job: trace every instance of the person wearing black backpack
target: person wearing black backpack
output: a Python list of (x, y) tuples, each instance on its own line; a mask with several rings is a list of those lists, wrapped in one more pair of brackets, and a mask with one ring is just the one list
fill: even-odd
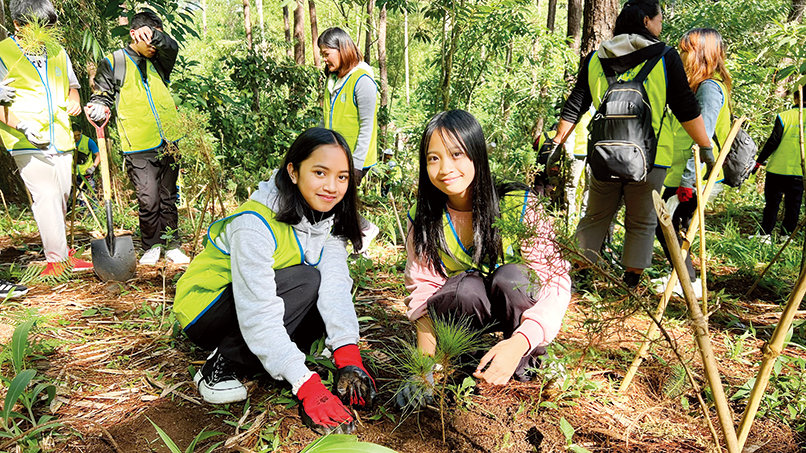
[[(686, 131), (700, 147), (704, 160), (713, 162), (713, 153), (696, 98), (690, 88), (679, 54), (658, 39), (662, 29), (662, 15), (659, 0), (630, 0), (625, 4), (616, 20), (613, 37), (582, 60), (576, 84), (563, 109), (555, 142), (561, 145), (592, 102), (597, 111), (590, 125), (591, 134), (588, 146), (588, 164), (592, 172), (587, 211), (577, 227), (576, 237), (586, 257), (595, 262), (605, 236), (622, 199), (626, 207), (625, 224), (626, 231), (622, 259), (625, 268), (624, 281), (630, 287), (636, 286), (644, 269), (650, 266), (657, 219), (650, 192), (661, 188), (671, 156), (663, 150), (656, 155), (657, 139), (667, 105)], [(635, 92), (641, 95), (636, 102)]]
[[(731, 128), (731, 119), (730, 96), (732, 84), (732, 78), (725, 64), (725, 49), (722, 38), (717, 30), (706, 28), (696, 28), (685, 33), (681, 39), (678, 47), (690, 85), (700, 105), (706, 131), (712, 139), (713, 145), (719, 155), (721, 143), (725, 143)], [(664, 186), (663, 199), (667, 200), (675, 196), (680, 202), (672, 214), (672, 222), (676, 231), (687, 230), (697, 207), (697, 196), (694, 190), (695, 184), (695, 164), (691, 151), (692, 139), (683, 129), (674, 115), (669, 114), (665, 117), (658, 145), (659, 149), (668, 147), (673, 155), (672, 164), (667, 170)], [(702, 285), (692, 264), (690, 254), (685, 261), (694, 291), (698, 299), (702, 299)], [(656, 234), (667, 258), (670, 255), (661, 229), (659, 225), (656, 229)], [(663, 276), (653, 281), (657, 292), (663, 292), (669, 277)], [(682, 288), (678, 282), (674, 292), (682, 296)], [(724, 179), (721, 171), (717, 181)]]
[(799, 130), (798, 107), (800, 103), (799, 95), (797, 89), (793, 93), (794, 107), (777, 115), (773, 129), (757, 159), (754, 171), (762, 165), (766, 165), (765, 196), (765, 206), (763, 212), (761, 227), (763, 234), (758, 236), (761, 240), (768, 242), (775, 227), (781, 201), (784, 200), (784, 217), (782, 227), (783, 233), (787, 235), (792, 233), (797, 225), (803, 197), (803, 190), (801, 160), (799, 141)]

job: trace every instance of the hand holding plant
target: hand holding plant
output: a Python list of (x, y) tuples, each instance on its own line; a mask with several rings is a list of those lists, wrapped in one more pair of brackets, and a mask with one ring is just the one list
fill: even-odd
[(371, 407), (377, 392), (375, 382), (366, 369), (363, 364), (358, 347), (354, 344), (350, 344), (341, 347), (336, 350), (333, 355), (338, 371), (336, 390), (338, 395), (344, 404), (349, 404), (354, 406)]
[(477, 378), (482, 379), (488, 383), (495, 385), (503, 385), (507, 384), (514, 373), (523, 356), (529, 351), (529, 343), (523, 335), (517, 334), (507, 339), (503, 340), (499, 342), (494, 346), (482, 357), (476, 370), (473, 375)]

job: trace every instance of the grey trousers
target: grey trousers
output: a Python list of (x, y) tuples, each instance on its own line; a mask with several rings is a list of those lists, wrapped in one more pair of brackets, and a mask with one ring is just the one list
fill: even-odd
[(47, 262), (61, 262), (67, 260), (69, 251), (66, 236), (65, 216), (67, 207), (67, 203), (72, 185), (72, 152), (53, 155), (48, 155), (40, 153), (13, 156), (21, 177), (31, 195), (32, 201), (31, 209), (38, 228)]
[(655, 167), (648, 175), (646, 181), (637, 183), (601, 182), (591, 174), (587, 208), (584, 216), (579, 222), (576, 233), (577, 240), (586, 257), (595, 263), (600, 258), (598, 254), (609, 227), (619, 207), (619, 203), (623, 199), (626, 208), (625, 219), (625, 239), (622, 256), (622, 264), (626, 267), (640, 269), (650, 268), (657, 220), (651, 193), (654, 189), (660, 192), (667, 169)]

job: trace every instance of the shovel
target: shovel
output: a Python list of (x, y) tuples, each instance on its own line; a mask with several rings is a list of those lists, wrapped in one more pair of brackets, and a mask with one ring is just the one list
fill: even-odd
[(107, 234), (105, 238), (91, 241), (91, 247), (92, 259), (95, 273), (102, 281), (125, 281), (134, 277), (136, 268), (136, 256), (131, 235), (118, 237), (114, 236), (111, 196), (111, 181), (104, 129), (109, 120), (109, 109), (106, 110), (106, 118), (102, 125), (97, 124), (90, 118), (86, 108), (85, 113), (90, 124), (94, 126), (97, 135), (100, 159), (104, 201), (106, 213)]

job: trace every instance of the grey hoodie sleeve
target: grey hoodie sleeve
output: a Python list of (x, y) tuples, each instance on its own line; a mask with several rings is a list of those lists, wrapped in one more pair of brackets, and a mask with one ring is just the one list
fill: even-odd
[[(725, 96), (718, 84), (711, 80), (706, 80), (700, 84), (695, 95), (700, 106), (704, 123), (704, 126), (709, 137), (713, 137), (715, 133), (716, 122), (720, 111), (726, 101)], [(681, 179), (681, 186), (689, 188), (694, 188), (696, 183), (695, 162), (693, 157), (689, 157)]]
[(359, 132), (355, 148), (352, 152), (355, 169), (362, 169), (368, 152), (372, 136), (373, 129), (377, 120), (375, 110), (377, 99), (377, 86), (371, 77), (367, 76), (363, 76), (357, 81), (354, 93), (354, 97), (358, 110)]
[(352, 283), (347, 264), (347, 251), (345, 242), (337, 237), (329, 236), (324, 245), (321, 261), (317, 267), (321, 277), (317, 306), (324, 322), (327, 335), (326, 344), (331, 350), (335, 350), (342, 346), (350, 344), (357, 344), (359, 337), (359, 328), (351, 293)]
[(283, 322), (285, 307), (283, 300), (276, 294), (275, 274), (272, 268), (275, 244), (270, 232), (262, 221), (254, 215), (244, 214), (232, 220), (221, 237), (231, 254), (231, 266), (234, 301), (241, 332), (250, 351), (256, 355), (267, 372), (275, 379), (284, 379), (293, 385), (301, 380), (310, 371), (305, 364), (305, 356), (290, 339)]

